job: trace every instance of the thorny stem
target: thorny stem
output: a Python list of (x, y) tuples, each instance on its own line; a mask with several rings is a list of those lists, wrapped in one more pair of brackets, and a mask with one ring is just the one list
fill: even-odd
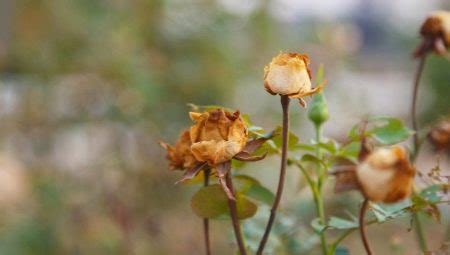
[(366, 236), (365, 225), (364, 219), (368, 207), (369, 201), (367, 198), (364, 201), (360, 210), (359, 219), (359, 225), (360, 235), (365, 249), (367, 253), (367, 255), (372, 255), (372, 252), (370, 248), (369, 243)]
[[(244, 242), (242, 235), (240, 224), (238, 217), (237, 212), (236, 200), (229, 198), (228, 199), (228, 203), (230, 211), (230, 214), (234, 231), (240, 254), (241, 255), (247, 255)], [(230, 190), (234, 197), (236, 197), (234, 193), (232, 180), (231, 178), (231, 174), (228, 172), (226, 175), (226, 184), (229, 190)]]
[[(413, 163), (417, 157), (419, 153), (420, 147), (420, 143), (418, 133), (419, 128), (416, 113), (418, 93), (419, 91), (419, 85), (426, 61), (426, 53), (420, 59), (419, 65), (415, 76), (412, 101), (411, 110), (412, 125), (414, 130), (413, 140), (414, 144), (412, 158)], [(416, 232), (420, 247), (423, 252), (426, 252), (428, 249), (426, 240), (420, 218), (417, 212), (413, 212), (412, 214)]]
[(262, 255), (264, 248), (270, 234), (272, 226), (274, 222), (276, 216), (276, 212), (278, 207), (281, 200), (283, 190), (285, 181), (285, 177), (287, 161), (287, 152), (288, 142), (289, 134), (288, 136), (289, 128), (289, 104), (290, 100), (288, 96), (282, 94), (281, 98), (281, 102), (283, 113), (282, 139), (282, 150), (280, 172), (277, 190), (274, 202), (271, 211), (270, 217), (263, 236), (261, 240), (256, 255)]
[[(319, 165), (319, 172), (318, 170), (319, 175), (317, 185), (317, 189), (313, 189), (313, 193), (316, 206), (317, 213), (321, 223), (325, 225), (326, 223), (324, 208), (324, 203), (322, 193), (322, 186), (323, 180), (325, 176), (325, 171), (322, 171), (322, 166)], [(326, 236), (325, 231), (320, 232), (321, 246), (323, 254), (328, 254), (328, 250)], [(321, 141), (321, 125), (316, 125), (316, 142), (319, 144)], [(316, 150), (317, 158), (321, 159), (322, 155), (321, 150), (319, 146), (317, 146), (317, 152)]]
[[(210, 241), (209, 232), (209, 219), (204, 217), (203, 222), (204, 235), (205, 247), (206, 255), (211, 255)], [(209, 179), (210, 171), (209, 169), (205, 169), (204, 172), (204, 185), (205, 187), (209, 185)]]

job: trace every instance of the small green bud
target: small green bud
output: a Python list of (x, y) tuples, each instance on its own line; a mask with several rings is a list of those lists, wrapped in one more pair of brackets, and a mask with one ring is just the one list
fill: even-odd
[(311, 103), (310, 102), (310, 106), (308, 114), (309, 119), (317, 126), (321, 125), (328, 120), (329, 116), (327, 102), (325, 97), (322, 92), (314, 96)]

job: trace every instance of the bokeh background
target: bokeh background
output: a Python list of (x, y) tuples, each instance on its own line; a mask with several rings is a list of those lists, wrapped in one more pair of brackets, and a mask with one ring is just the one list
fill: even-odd
[[(330, 1), (257, 0), (0, 0), (0, 255), (43, 254), (203, 254), (201, 220), (191, 212), (189, 199), (198, 187), (172, 184), (180, 177), (180, 172), (168, 172), (164, 151), (156, 144), (160, 140), (174, 142), (181, 129), (190, 124), (187, 103), (224, 105), (250, 114), (254, 123), (269, 130), (280, 123), (279, 100), (267, 94), (262, 87), (262, 69), (279, 51), (299, 51), (311, 55), (313, 75), (320, 63), (324, 63), (328, 82), (326, 93), (332, 118), (324, 127), (326, 136), (342, 141), (350, 127), (367, 115), (389, 115), (409, 121), (409, 108), (412, 84), (417, 61), (412, 59), (411, 53), (420, 40), (418, 32), (421, 22), (431, 10), (450, 8), (447, 0), (336, 0)], [(316, 243), (309, 222), (314, 216), (313, 203), (296, 169), (290, 169), (280, 225), (297, 236), (294, 243), (283, 243), (283, 239), (272, 240), (272, 254), (317, 254)], [(422, 126), (450, 113), (450, 61), (431, 56), (426, 69), (419, 102)], [(420, 254), (407, 217), (381, 226), (370, 227), (368, 233), (377, 249), (389, 254)], [(229, 222), (219, 220), (212, 223), (213, 254), (235, 254)], [(329, 184), (325, 198), (328, 215), (341, 214), (345, 211), (356, 212), (359, 194), (333, 195)], [(430, 219), (425, 222), (431, 247), (437, 249), (449, 239), (449, 206), (441, 208), (443, 215), (441, 225)], [(263, 163), (252, 164), (239, 171), (256, 176), (271, 189), (276, 186), (278, 158), (271, 158)], [(293, 107), (293, 129), (305, 143), (312, 138), (312, 128), (301, 107)], [(436, 157), (426, 145), (418, 165), (425, 172), (435, 165)], [(343, 243), (354, 254), (362, 254), (362, 246), (356, 233)], [(260, 220), (266, 216), (268, 208), (260, 208)], [(448, 157), (440, 157), (441, 166), (448, 166)], [(246, 226), (246, 235), (254, 236), (251, 226)], [(246, 223), (258, 229), (258, 219)]]

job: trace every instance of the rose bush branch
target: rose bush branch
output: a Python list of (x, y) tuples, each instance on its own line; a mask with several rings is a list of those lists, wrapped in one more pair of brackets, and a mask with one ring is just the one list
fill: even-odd
[[(251, 155), (257, 150), (269, 139), (270, 135), (263, 137), (250, 139), (247, 124), (243, 119), (239, 111), (231, 112), (222, 108), (214, 107), (203, 112), (190, 112), (190, 117), (194, 124), (187, 130), (183, 132), (174, 147), (165, 143), (160, 143), (167, 151), (167, 157), (171, 169), (184, 170), (183, 178), (176, 183), (186, 182), (195, 178), (199, 172), (203, 170), (205, 175), (204, 187), (195, 194), (192, 200), (192, 206), (197, 215), (203, 218), (206, 251), (210, 253), (209, 240), (209, 219), (222, 215), (222, 212), (229, 212), (238, 247), (241, 254), (246, 254), (244, 240), (241, 232), (239, 219), (252, 216), (256, 211), (256, 206), (241, 195), (237, 196), (233, 188), (231, 166), (231, 160), (248, 161), (256, 161), (264, 159), (265, 155)], [(210, 173), (217, 177), (219, 184), (210, 186), (208, 181)], [(243, 214), (239, 214), (238, 206), (236, 202), (237, 197), (243, 204)], [(225, 207), (229, 210), (224, 210), (223, 197), (225, 197)], [(223, 188), (218, 192), (217, 187)]]
[[(244, 241), (242, 234), (240, 223), (238, 218), (236, 200), (230, 197), (228, 197), (228, 202), (230, 213), (231, 218), (234, 231), (240, 254), (241, 255), (245, 255), (247, 254)], [(226, 184), (228, 188), (233, 195), (234, 197), (234, 192), (232, 180), (231, 175), (230, 173), (227, 173), (225, 179), (226, 177)]]
[(264, 68), (264, 86), (267, 92), (273, 95), (280, 95), (283, 115), (282, 136), (282, 145), (280, 169), (276, 195), (266, 227), (258, 248), (257, 254), (262, 254), (271, 231), (276, 217), (276, 213), (281, 200), (284, 187), (286, 171), (289, 137), (289, 106), (290, 98), (294, 98), (299, 100), (301, 106), (306, 107), (306, 101), (302, 98), (312, 95), (321, 91), (322, 86), (312, 88), (311, 81), (311, 73), (308, 67), (309, 63), (309, 56), (296, 53), (282, 53), (273, 58), (271, 62)]
[(369, 244), (366, 234), (365, 227), (365, 220), (364, 222), (365, 216), (369, 205), (369, 201), (366, 197), (362, 203), (359, 215), (359, 228), (360, 234), (364, 247), (366, 251), (367, 255), (372, 255), (372, 251)]
[[(204, 218), (203, 221), (204, 234), (205, 248), (206, 255), (211, 255), (210, 239), (209, 228), (209, 220), (208, 218)], [(204, 187), (207, 187), (209, 184), (210, 169), (205, 169), (204, 172)]]
[[(437, 54), (448, 58), (448, 54), (447, 50), (450, 45), (450, 19), (450, 12), (442, 11), (438, 11), (429, 15), (421, 26), (420, 33), (422, 37), (422, 42), (417, 48), (414, 53), (414, 57), (419, 58), (419, 65), (414, 80), (413, 93), (411, 105), (411, 116), (413, 128), (415, 132), (413, 139), (413, 152), (412, 159), (414, 162), (420, 152), (420, 144), (419, 129), (417, 117), (417, 102), (419, 91), (419, 86), (421, 78), (425, 65), (427, 55), (433, 52)], [(421, 249), (424, 253), (428, 251), (428, 246), (420, 218), (417, 212), (413, 212), (413, 220)]]

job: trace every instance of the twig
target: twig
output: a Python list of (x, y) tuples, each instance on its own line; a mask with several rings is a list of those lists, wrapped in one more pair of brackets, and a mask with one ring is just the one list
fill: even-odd
[[(420, 147), (420, 143), (418, 133), (419, 128), (416, 113), (418, 93), (419, 93), (419, 85), (426, 61), (426, 54), (421, 56), (418, 68), (416, 72), (414, 83), (413, 95), (411, 109), (411, 113), (412, 123), (414, 131), (413, 139), (414, 145), (412, 157), (412, 162), (415, 161), (419, 153)], [(423, 252), (427, 252), (428, 248), (426, 240), (420, 218), (416, 211), (412, 213), (412, 214), (416, 232), (420, 247)]]
[[(237, 242), (240, 253), (240, 255), (247, 255), (246, 251), (244, 241), (242, 236), (241, 229), (238, 217), (237, 212), (236, 200), (229, 198), (228, 199), (228, 203), (230, 211), (230, 214), (234, 231), (236, 240)], [(233, 187), (233, 185), (230, 172), (229, 171), (226, 175), (226, 185), (233, 195), (235, 198)]]
[(364, 219), (368, 206), (369, 202), (370, 201), (366, 198), (364, 201), (360, 210), (359, 221), (359, 225), (360, 235), (365, 249), (367, 253), (367, 255), (372, 255), (372, 252), (370, 248), (369, 243), (366, 236), (365, 226)]
[(285, 176), (287, 161), (287, 152), (289, 133), (289, 104), (290, 100), (288, 96), (282, 94), (281, 98), (281, 102), (283, 113), (282, 141), (282, 150), (281, 161), (280, 172), (277, 190), (274, 202), (271, 211), (270, 217), (263, 236), (261, 240), (256, 255), (262, 255), (264, 248), (269, 236), (276, 216), (276, 212), (278, 207), (281, 200), (285, 180)]
[(412, 124), (414, 132), (413, 138), (414, 144), (413, 156), (413, 160), (417, 157), (419, 150), (420, 144), (418, 134), (418, 128), (419, 130), (418, 123), (416, 113), (417, 105), (417, 101), (419, 90), (419, 86), (421, 78), (424, 68), (426, 60), (426, 55), (423, 55), (420, 59), (419, 65), (416, 73), (414, 82), (413, 93), (411, 108), (411, 112)]
[[(209, 220), (208, 218), (204, 218), (203, 221), (204, 237), (205, 245), (205, 249), (206, 255), (211, 255), (210, 241), (209, 230)], [(205, 187), (209, 185), (209, 181), (210, 169), (205, 169), (204, 172), (204, 185)]]

